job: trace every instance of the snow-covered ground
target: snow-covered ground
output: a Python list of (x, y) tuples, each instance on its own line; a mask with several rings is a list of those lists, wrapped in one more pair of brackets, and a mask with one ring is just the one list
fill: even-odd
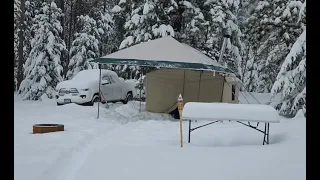
[[(293, 119), (286, 119), (282, 118), (280, 123), (270, 125), (270, 145), (262, 146), (263, 135), (240, 124), (227, 122), (219, 123), (196, 130), (192, 134), (192, 140), (190, 144), (187, 143), (187, 122), (183, 123), (184, 147), (180, 149), (179, 136), (179, 123), (167, 115), (156, 114), (144, 112), (139, 113), (139, 102), (131, 102), (126, 105), (120, 104), (110, 104), (109, 110), (102, 106), (100, 118), (96, 120), (97, 107), (86, 107), (73, 104), (57, 107), (54, 100), (46, 100), (41, 102), (23, 101), (15, 95), (14, 114), (14, 175), (16, 180), (98, 180), (102, 179), (123, 180), (133, 179), (146, 180), (196, 180), (210, 180), (214, 179), (225, 180), (304, 180), (306, 176), (306, 120), (302, 117), (297, 117)], [(38, 123), (61, 123), (65, 125), (65, 132), (43, 134), (32, 134), (32, 125)], [(265, 99), (271, 96), (265, 95), (260, 96), (254, 95), (262, 102), (269, 102)], [(203, 120), (196, 123), (203, 124)]]

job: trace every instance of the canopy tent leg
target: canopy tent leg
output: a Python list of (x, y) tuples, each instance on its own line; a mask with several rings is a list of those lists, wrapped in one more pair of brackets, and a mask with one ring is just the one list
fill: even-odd
[(100, 63), (98, 64), (99, 70), (99, 86), (98, 84), (99, 88), (98, 86), (99, 92), (99, 97), (98, 106), (97, 119), (99, 119), (99, 115), (100, 111), (99, 113), (100, 106), (99, 108), (100, 104), (101, 98), (101, 88), (100, 90), (101, 86), (101, 64)]

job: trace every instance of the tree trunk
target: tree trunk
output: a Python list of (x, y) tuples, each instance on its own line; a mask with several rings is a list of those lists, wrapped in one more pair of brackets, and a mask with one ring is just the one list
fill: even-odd
[(104, 0), (103, 13), (107, 12), (106, 11), (106, 7), (107, 3), (106, 4), (107, 0)]
[[(65, 29), (66, 24), (65, 21), (65, 17), (66, 16), (62, 16), (61, 19), (61, 25), (63, 28), (62, 35), (61, 33), (61, 38), (65, 41), (66, 40), (65, 37), (65, 31), (66, 27)], [(60, 0), (60, 7), (62, 11), (63, 14), (65, 15), (66, 14), (65, 5), (64, 7), (65, 3), (64, 5), (64, 0)]]
[(18, 55), (18, 63), (17, 80), (17, 86), (19, 87), (24, 77), (23, 72), (23, 65), (25, 61), (23, 54), (24, 40), (25, 22), (24, 24), (25, 16), (25, 0), (21, 0), (20, 2), (21, 2), (20, 8), (21, 12), (19, 20), (19, 30), (18, 34), (19, 38)]

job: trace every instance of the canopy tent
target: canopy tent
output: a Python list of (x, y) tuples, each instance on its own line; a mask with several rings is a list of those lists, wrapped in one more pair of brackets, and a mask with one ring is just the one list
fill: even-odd
[(228, 69), (199, 51), (183, 43), (179, 42), (170, 36), (165, 37), (138, 44), (102, 57), (89, 61), (94, 63), (105, 64), (130, 65), (137, 66), (159, 67), (158, 70), (147, 73), (145, 82), (146, 94), (146, 110), (150, 112), (163, 113), (175, 113), (177, 108), (176, 103), (178, 94), (183, 94), (186, 103), (187, 101), (219, 102), (238, 103), (238, 99), (239, 89), (236, 85), (236, 80), (231, 80), (226, 77), (231, 76), (235, 75)]
[(147, 66), (151, 67), (174, 68), (185, 69), (200, 70), (222, 72), (231, 73), (231, 71), (224, 67), (219, 64), (199, 51), (193, 48), (188, 45), (179, 42), (169, 35), (165, 37), (138, 44), (96, 59), (89, 61), (94, 62), (101, 64), (113, 64), (124, 65)]

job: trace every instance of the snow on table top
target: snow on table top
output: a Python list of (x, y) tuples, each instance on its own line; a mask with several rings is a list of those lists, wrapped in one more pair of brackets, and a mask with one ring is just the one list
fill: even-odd
[(182, 116), (183, 119), (198, 120), (224, 120), (239, 121), (262, 122), (278, 123), (279, 122), (278, 118), (278, 114), (276, 110), (272, 106), (259, 104), (241, 104), (219, 103), (209, 103), (193, 102), (189, 102), (184, 105)]

